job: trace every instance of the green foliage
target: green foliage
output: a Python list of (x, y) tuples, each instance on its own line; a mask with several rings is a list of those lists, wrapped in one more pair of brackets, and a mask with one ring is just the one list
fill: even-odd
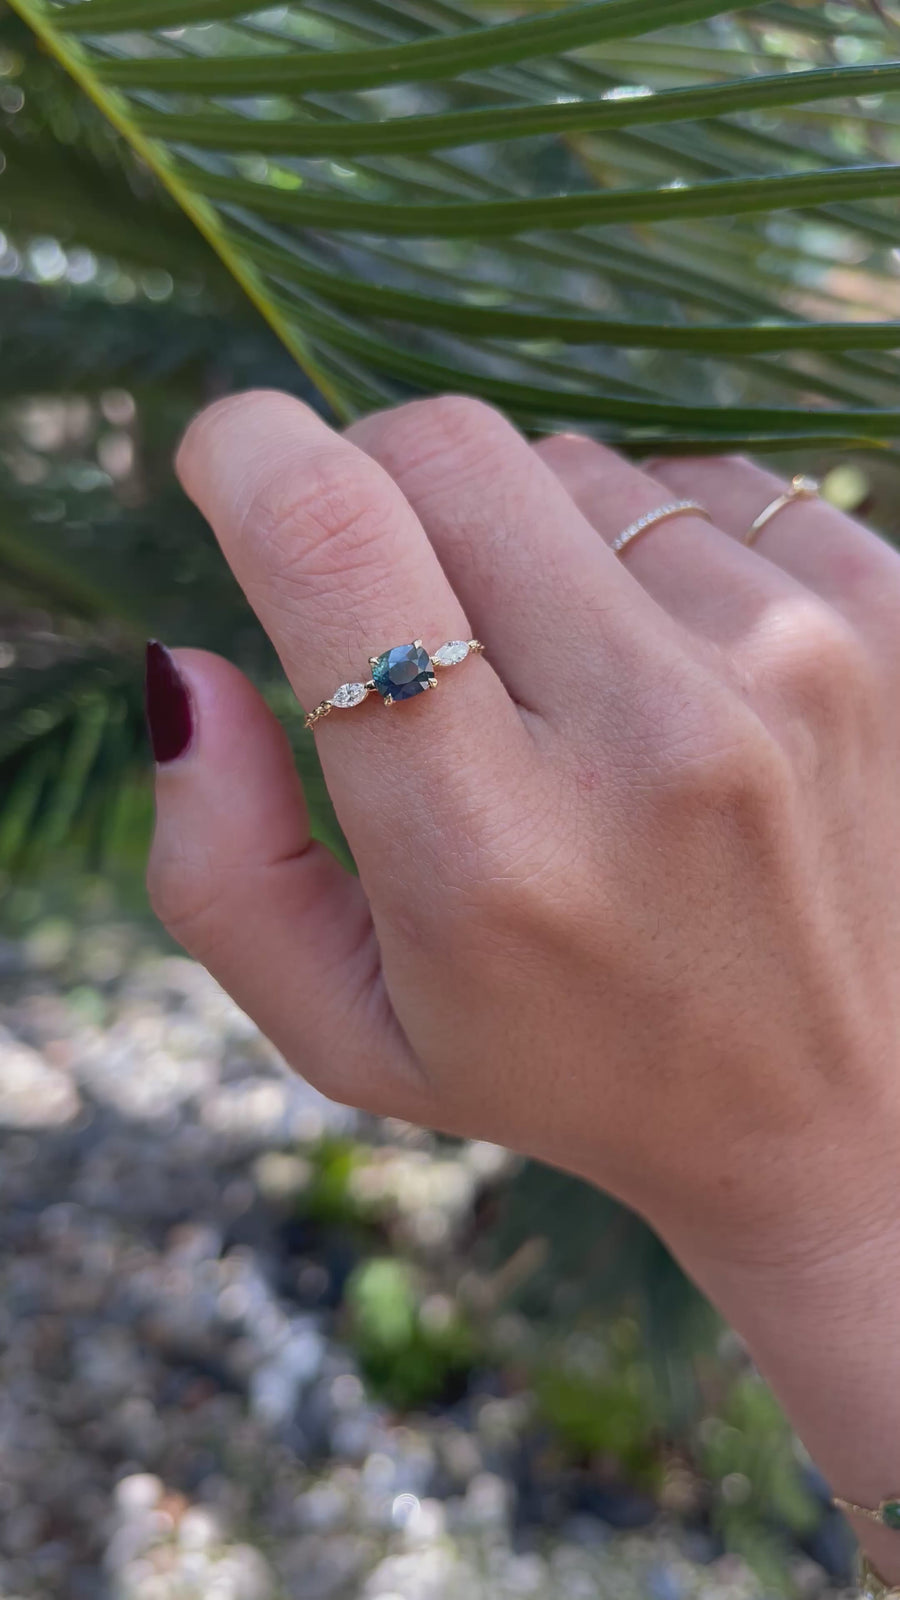
[(360, 1162), (362, 1151), (353, 1140), (328, 1137), (320, 1142), (313, 1153), (313, 1175), (311, 1184), (304, 1193), (301, 1208), (304, 1214), (325, 1226), (354, 1226), (367, 1224), (370, 1219), (368, 1209), (352, 1192), (352, 1177)]
[[(135, 820), (146, 826), (148, 796), (142, 778), (144, 761), (138, 684), (115, 658), (90, 651), (59, 664), (36, 679), (32, 673), (22, 686), (11, 674), (0, 688), (0, 758), (7, 786), (0, 818), (0, 866), (18, 865), (31, 857), (54, 858), (74, 838), (91, 860), (133, 836)], [(3, 703), (9, 698), (16, 702), (16, 718), (3, 721)]]
[[(724, 5), (716, 0), (590, 0), (565, 8), (475, 16), (450, 0), (417, 6), (373, 0), (260, 9), (239, 0), (13, 0), (15, 9), (139, 156), (103, 148), (104, 202), (91, 155), (73, 148), (47, 188), (47, 141), (20, 143), (4, 180), (14, 224), (66, 228), (125, 257), (159, 258), (160, 226), (181, 261), (185, 226), (156, 194), (142, 223), (150, 169), (341, 414), (419, 390), (454, 388), (488, 396), (535, 430), (574, 421), (634, 449), (723, 447), (738, 439), (761, 443), (894, 439), (900, 427), (884, 357), (895, 349), (895, 327), (876, 313), (892, 273), (893, 226), (886, 205), (897, 192), (898, 125), (893, 106), (900, 79), (889, 27), (867, 0), (847, 0), (822, 20), (814, 5)], [(855, 305), (838, 282), (844, 260), (858, 269)], [(206, 282), (221, 285), (221, 268), (203, 261)]]
[(350, 1338), (362, 1371), (375, 1392), (403, 1411), (441, 1398), (462, 1381), (475, 1362), (479, 1347), (473, 1331), (458, 1306), (445, 1297), (425, 1298), (413, 1266), (399, 1258), (377, 1257), (363, 1261), (352, 1274), (347, 1286)]
[(541, 1412), (578, 1459), (601, 1460), (612, 1461), (632, 1480), (654, 1485), (659, 1480), (658, 1439), (660, 1403), (651, 1368), (635, 1325), (624, 1319), (604, 1330), (604, 1337), (576, 1334), (550, 1346), (543, 1359), (534, 1385)]
[(712, 1520), (728, 1548), (742, 1554), (762, 1579), (779, 1592), (784, 1592), (785, 1532), (801, 1536), (810, 1533), (819, 1520), (820, 1508), (805, 1486), (791, 1430), (770, 1390), (755, 1374), (745, 1373), (730, 1385), (719, 1415), (707, 1417), (698, 1430), (698, 1462), (713, 1491)]
[(695, 1419), (701, 1402), (696, 1367), (698, 1352), (712, 1350), (721, 1328), (718, 1319), (663, 1245), (642, 1220), (591, 1185), (555, 1169), (533, 1162), (525, 1164), (503, 1190), (488, 1245), (491, 1264), (526, 1258), (530, 1267), (517, 1281), (511, 1302), (539, 1326), (608, 1317), (613, 1309), (627, 1305), (639, 1330), (653, 1388), (653, 1411), (664, 1431), (679, 1434)]
[[(573, 422), (632, 451), (769, 447), (801, 453), (858, 438), (884, 446), (896, 436), (894, 219), (900, 127), (892, 30), (869, 0), (728, 7), (711, 0), (585, 0), (578, 6), (471, 11), (449, 0), (321, 0), (260, 10), (231, 0), (17, 0), (0, 18), (0, 344), (0, 603), (14, 610), (16, 668), (4, 686), (0, 789), (14, 816), (3, 829), (3, 863), (19, 875), (62, 848), (136, 858), (148, 810), (141, 802), (140, 644), (147, 633), (222, 650), (246, 668), (288, 717), (321, 835), (339, 842), (310, 739), (303, 735), (272, 656), (201, 521), (171, 486), (170, 455), (188, 416), (215, 393), (261, 382), (295, 390), (340, 414), (448, 387), (487, 396), (535, 432)], [(37, 727), (32, 711), (44, 696), (50, 726)]]

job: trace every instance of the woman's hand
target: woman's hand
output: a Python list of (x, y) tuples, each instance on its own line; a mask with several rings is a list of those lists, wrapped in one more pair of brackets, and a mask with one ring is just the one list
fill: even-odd
[[(248, 682), (223, 660), (188, 650), (155, 662), (149, 707), (161, 761), (150, 886), (157, 913), (304, 1073), (330, 1096), (445, 1130), (499, 1141), (585, 1175), (643, 1212), (744, 1330), (768, 1367), (841, 1492), (860, 1499), (894, 1490), (868, 1444), (836, 1455), (819, 1383), (811, 1410), (798, 1393), (814, 1381), (815, 1319), (849, 1318), (849, 1300), (881, 1281), (871, 1314), (892, 1322), (882, 1279), (900, 1266), (897, 1182), (900, 1157), (900, 722), (900, 558), (879, 539), (824, 503), (797, 500), (772, 518), (752, 550), (739, 537), (784, 485), (747, 460), (677, 460), (643, 471), (594, 442), (568, 435), (532, 447), (499, 414), (468, 398), (431, 399), (370, 417), (340, 437), (295, 399), (258, 392), (217, 403), (190, 427), (177, 463), (308, 710), (345, 681), (368, 677), (367, 658), (393, 645), (478, 637), (487, 651), (442, 676), (439, 691), (386, 710), (373, 698), (318, 723), (316, 736), (328, 787), (360, 872), (355, 880), (311, 839), (285, 737)], [(608, 545), (630, 522), (678, 497), (702, 501), (714, 521), (685, 513), (653, 528), (617, 558)], [(783, 1355), (786, 1342), (805, 1350), (799, 1373)], [(855, 1388), (840, 1401), (845, 1416), (863, 1403)]]

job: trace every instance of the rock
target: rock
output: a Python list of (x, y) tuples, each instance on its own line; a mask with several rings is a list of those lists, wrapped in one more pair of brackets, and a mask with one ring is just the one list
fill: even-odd
[[(524, 1370), (530, 1332), (520, 1315), (480, 1297), (465, 1240), (479, 1195), (511, 1162), (495, 1145), (448, 1143), (403, 1123), (376, 1123), (329, 1102), (295, 1076), (201, 968), (184, 958), (159, 957), (116, 927), (66, 947), (80, 993), (66, 994), (45, 936), (42, 961), (8, 962), (0, 977), (0, 1425), (3, 1440), (1, 1596), (12, 1600), (253, 1600), (571, 1600), (762, 1600), (760, 1588), (741, 1561), (711, 1561), (717, 1547), (629, 1491), (615, 1495), (542, 1462), (531, 1396), (509, 1390), (506, 1373)], [(347, 1198), (411, 1251), (430, 1278), (420, 1306), (422, 1331), (439, 1342), (459, 1300), (455, 1269), (507, 1355), (479, 1369), (453, 1408), (401, 1420), (372, 1396), (343, 1340), (342, 1288), (366, 1241), (302, 1213), (323, 1137), (332, 1135), (357, 1141)], [(822, 1564), (838, 1563), (838, 1523), (828, 1518), (807, 1548)], [(808, 1600), (827, 1600), (815, 1562), (798, 1557), (794, 1572)]]
[(0, 1128), (19, 1130), (37, 1130), (58, 1128), (72, 1122), (78, 1117), (82, 1102), (69, 1074), (51, 1065), (35, 1050), (17, 1040), (6, 1029), (0, 1029)]

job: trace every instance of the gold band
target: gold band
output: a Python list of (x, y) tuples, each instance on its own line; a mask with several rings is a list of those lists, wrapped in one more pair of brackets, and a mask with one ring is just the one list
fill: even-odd
[(900, 1587), (887, 1584), (879, 1575), (866, 1556), (862, 1556), (860, 1560), (859, 1579), (859, 1600), (900, 1600)]
[(397, 646), (368, 659), (372, 675), (367, 679), (340, 685), (329, 698), (320, 702), (304, 719), (304, 727), (308, 730), (336, 709), (347, 710), (360, 704), (372, 693), (377, 691), (386, 707), (412, 697), (423, 691), (438, 688), (437, 671), (457, 665), (471, 654), (483, 653), (484, 645), (476, 639), (447, 641), (431, 654), (426, 651), (420, 638), (408, 644)]
[(866, 1507), (837, 1496), (832, 1496), (832, 1504), (846, 1514), (853, 1514), (895, 1531), (900, 1531), (900, 1495), (889, 1495), (882, 1500), (877, 1507)]
[(667, 504), (641, 517), (628, 526), (612, 543), (610, 547), (614, 554), (621, 556), (625, 549), (636, 540), (663, 522), (675, 517), (688, 514), (698, 516), (708, 521), (712, 521), (711, 514), (698, 501), (682, 500)]
[(742, 544), (752, 547), (765, 527), (784, 509), (798, 500), (818, 498), (820, 486), (817, 480), (808, 475), (798, 474), (793, 479), (790, 487), (771, 501), (756, 517), (743, 537)]

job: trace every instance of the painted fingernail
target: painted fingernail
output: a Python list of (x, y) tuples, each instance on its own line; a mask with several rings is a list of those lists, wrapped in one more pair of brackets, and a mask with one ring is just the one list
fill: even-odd
[(145, 692), (146, 717), (154, 759), (159, 764), (171, 763), (186, 752), (193, 734), (193, 719), (191, 701), (187, 687), (169, 650), (157, 641), (151, 639), (146, 648)]

